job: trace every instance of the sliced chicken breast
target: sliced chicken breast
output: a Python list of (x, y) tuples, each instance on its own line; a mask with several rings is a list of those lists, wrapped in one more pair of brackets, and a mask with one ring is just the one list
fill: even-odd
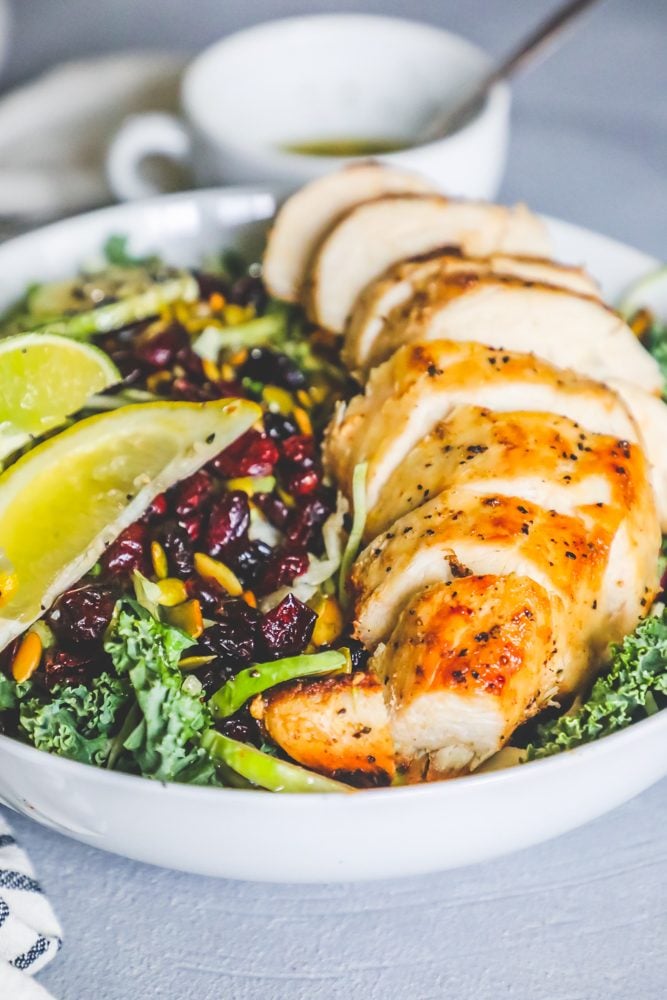
[(305, 766), (323, 773), (372, 784), (386, 784), (393, 778), (395, 771), (394, 749), (381, 685), (372, 673), (360, 673), (285, 685), (255, 699), (251, 707), (252, 715), (260, 721), (271, 738), (293, 758)]
[(275, 297), (292, 302), (299, 300), (308, 264), (318, 244), (328, 230), (341, 215), (357, 204), (386, 194), (407, 192), (420, 193), (434, 192), (433, 186), (416, 174), (370, 162), (351, 166), (318, 179), (301, 188), (286, 201), (278, 212), (269, 236), (263, 263), (263, 275), (266, 286)]
[(434, 341), (406, 346), (395, 353), (391, 359), (373, 370), (364, 395), (355, 396), (346, 408), (341, 406), (327, 433), (324, 450), (326, 467), (350, 498), (353, 471), (357, 464), (368, 462), (366, 486), (367, 508), (371, 514), (388, 479), (415, 447), (459, 405), (470, 405), (501, 412), (518, 410), (547, 412), (567, 417), (589, 430), (636, 442), (640, 436), (626, 407), (614, 392), (602, 385), (568, 371), (562, 371), (532, 356), (491, 349), (477, 343)]
[(353, 632), (372, 653), (368, 674), (295, 682), (254, 700), (252, 709), (272, 738), (298, 761), (329, 774), (353, 774), (370, 784), (390, 780), (396, 766), (410, 778), (448, 777), (473, 769), (503, 747), (517, 726), (547, 705), (583, 690), (607, 655), (608, 646), (632, 630), (655, 598), (660, 534), (656, 496), (667, 528), (667, 408), (656, 398), (663, 386), (658, 367), (620, 317), (603, 305), (585, 273), (531, 258), (548, 254), (544, 226), (526, 210), (451, 201), (434, 195), (397, 193), (348, 207), (311, 246), (308, 277), (300, 292), (313, 321), (335, 333), (347, 328), (343, 356), (360, 376), (371, 373), (364, 394), (339, 407), (325, 440), (325, 466), (349, 498), (355, 466), (367, 463), (365, 547), (352, 568)]
[(375, 340), (381, 333), (386, 320), (393, 310), (405, 305), (432, 282), (452, 274), (468, 273), (479, 276), (493, 274), (546, 284), (595, 297), (599, 296), (598, 284), (581, 268), (567, 266), (536, 257), (515, 257), (504, 254), (495, 254), (486, 258), (470, 258), (453, 253), (449, 250), (438, 250), (419, 258), (399, 262), (363, 290), (354, 307), (345, 335), (344, 362), (354, 370), (358, 359), (365, 360)]
[(390, 530), (372, 541), (358, 559), (351, 578), (356, 602), (355, 633), (369, 649), (387, 640), (402, 609), (428, 585), (468, 575), (504, 575), (510, 573), (529, 577), (567, 607), (567, 618), (559, 626), (559, 644), (569, 652), (560, 682), (560, 693), (578, 688), (608, 643), (620, 639), (635, 624), (657, 588), (656, 554), (660, 537), (652, 495), (641, 450), (628, 446), (616, 469), (601, 467), (601, 475), (631, 479), (637, 496), (630, 510), (603, 501), (579, 509), (574, 517), (526, 501), (520, 494), (521, 480), (517, 480), (517, 493), (472, 495), (459, 489), (446, 492), (395, 522)]
[(576, 514), (580, 508), (601, 502), (631, 508), (636, 501), (633, 481), (626, 476), (609, 474), (611, 468), (624, 458), (627, 444), (614, 437), (590, 433), (571, 420), (549, 413), (523, 411), (504, 413), (463, 406), (456, 409), (415, 445), (387, 479), (367, 517), (366, 537), (371, 538), (388, 529), (400, 517), (448, 489), (464, 490), (474, 494), (509, 493), (564, 514)]
[(504, 745), (517, 727), (550, 701), (558, 689), (559, 663), (564, 654), (557, 651), (557, 624), (560, 616), (547, 592), (530, 578), (510, 574), (502, 576), (472, 576), (427, 587), (404, 608), (389, 642), (379, 647), (369, 665), (382, 682), (391, 720), (391, 728), (397, 754), (411, 761), (424, 761), (426, 766), (420, 778), (441, 777), (472, 770)]
[(360, 294), (366, 286), (398, 261), (445, 246), (458, 247), (467, 256), (487, 256), (496, 253), (548, 256), (551, 251), (545, 225), (522, 205), (512, 208), (477, 202), (451, 201), (436, 195), (394, 195), (359, 204), (343, 216), (324, 238), (312, 258), (304, 295), (308, 315), (313, 322), (333, 332), (342, 332)]
[(657, 362), (643, 347), (621, 317), (598, 300), (535, 283), (527, 284), (517, 279), (491, 275), (480, 277), (464, 274), (445, 277), (416, 294), (409, 304), (392, 311), (366, 357), (355, 359), (356, 368), (364, 372), (383, 361), (403, 344), (434, 339), (474, 341), (492, 347), (532, 353), (554, 364), (603, 381), (609, 378), (623, 378), (656, 395), (662, 391), (663, 381)]
[(645, 451), (651, 467), (652, 480), (659, 509), (662, 531), (667, 535), (667, 405), (663, 399), (650, 395), (624, 379), (611, 379), (608, 384), (624, 401), (631, 412), (640, 431)]

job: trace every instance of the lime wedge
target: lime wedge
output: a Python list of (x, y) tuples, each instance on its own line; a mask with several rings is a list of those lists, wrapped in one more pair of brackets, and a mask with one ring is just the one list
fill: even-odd
[(182, 479), (188, 477), (247, 430), (262, 415), (258, 405), (244, 400), (234, 399), (206, 403), (162, 402), (129, 406), (87, 418), (35, 447), (0, 476), (0, 554), (15, 576), (0, 609), (0, 650), (36, 620), (57, 596), (80, 579), (121, 531), (138, 519), (155, 496)]
[(107, 355), (96, 347), (50, 334), (25, 333), (0, 340), (0, 460), (28, 440), (31, 435), (38, 436), (63, 423), (66, 417), (81, 408), (90, 396), (103, 390), (122, 379), (119, 371)]

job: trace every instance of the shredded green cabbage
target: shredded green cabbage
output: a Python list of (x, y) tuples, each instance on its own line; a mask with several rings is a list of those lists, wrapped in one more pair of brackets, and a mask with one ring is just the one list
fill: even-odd
[(342, 556), (339, 580), (339, 598), (341, 605), (346, 606), (349, 599), (347, 588), (347, 583), (350, 570), (358, 552), (365, 527), (367, 514), (366, 491), (367, 463), (361, 463), (356, 466), (353, 473), (352, 489), (353, 517), (352, 527)]

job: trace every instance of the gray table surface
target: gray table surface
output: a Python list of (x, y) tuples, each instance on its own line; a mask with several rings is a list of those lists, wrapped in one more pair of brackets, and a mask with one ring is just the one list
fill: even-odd
[[(558, 840), (490, 864), (429, 877), (364, 885), (301, 887), (220, 882), (156, 869), (87, 849), (20, 818), (11, 817), (65, 925), (66, 945), (40, 980), (60, 1000), (215, 1000), (348, 1000), (440, 1000), (595, 1000), (605, 998), (655, 1000), (667, 996), (667, 781), (614, 813)], [(601, 6), (559, 56), (517, 85), (513, 138), (504, 196), (598, 229), (663, 257), (667, 255), (667, 7), (666, 0), (611, 0)], [(358, 10), (402, 13), (452, 27), (499, 53), (526, 23), (554, 5), (541, 0), (424, 0), (357, 3), (191, 0), (114, 0), (102, 6), (95, 0), (15, 0), (14, 51), (5, 82), (25, 77), (65, 56), (137, 45), (196, 49), (221, 34), (269, 16), (319, 10)]]

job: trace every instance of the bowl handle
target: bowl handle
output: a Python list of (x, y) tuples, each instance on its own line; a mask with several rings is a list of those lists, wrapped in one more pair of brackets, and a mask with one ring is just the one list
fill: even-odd
[(106, 155), (106, 170), (109, 186), (117, 199), (123, 201), (134, 200), (164, 193), (165, 188), (145, 174), (145, 161), (152, 157), (159, 157), (181, 167), (191, 165), (192, 139), (187, 126), (178, 117), (163, 113), (147, 113), (131, 116), (123, 123), (111, 142)]

